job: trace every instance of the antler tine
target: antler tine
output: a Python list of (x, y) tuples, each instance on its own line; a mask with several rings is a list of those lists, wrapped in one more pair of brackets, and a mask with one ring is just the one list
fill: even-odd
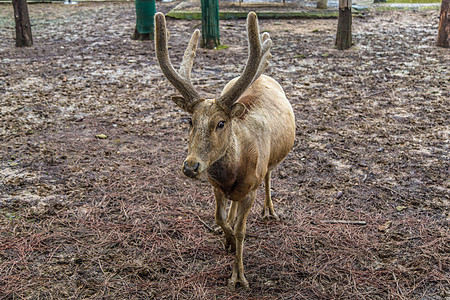
[(155, 16), (155, 45), (157, 60), (164, 75), (170, 82), (181, 94), (184, 98), (184, 102), (182, 108), (190, 112), (195, 102), (201, 98), (197, 91), (194, 88), (190, 80), (190, 73), (195, 55), (199, 34), (197, 31), (193, 34), (186, 50), (180, 71), (180, 74), (175, 70), (170, 60), (167, 45), (167, 35), (166, 22), (164, 14), (159, 12)]
[(180, 76), (185, 79), (191, 82), (191, 71), (196, 53), (199, 37), (200, 39), (200, 32), (197, 28), (197, 30), (195, 30), (191, 37), (190, 41), (185, 51), (179, 72)]
[(265, 70), (269, 65), (270, 64), (269, 60), (272, 58), (272, 54), (270, 52), (270, 48), (272, 44), (269, 33), (265, 32), (262, 36), (263, 46), (261, 50), (262, 55), (260, 64), (257, 72), (253, 79), (252, 83), (260, 77)]
[[(263, 35), (264, 42), (261, 44), (259, 33), (258, 19), (256, 13), (250, 12), (247, 17), (247, 31), (249, 42), (249, 53), (246, 66), (242, 74), (232, 87), (227, 92), (220, 96), (217, 100), (225, 111), (230, 111), (231, 107), (239, 98), (251, 84), (264, 70), (268, 63), (270, 56), (269, 50), (271, 45), (271, 41), (268, 35)], [(263, 65), (260, 64), (263, 60)]]

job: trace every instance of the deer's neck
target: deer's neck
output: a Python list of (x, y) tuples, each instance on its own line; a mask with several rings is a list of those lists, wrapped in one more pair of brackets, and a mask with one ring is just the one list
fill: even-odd
[(233, 132), (230, 138), (230, 143), (227, 150), (224, 155), (211, 165), (208, 169), (208, 178), (211, 184), (215, 187), (221, 190), (228, 198), (233, 193), (237, 186), (238, 177), (239, 169), (238, 171), (239, 159), (239, 144), (237, 141), (236, 137)]

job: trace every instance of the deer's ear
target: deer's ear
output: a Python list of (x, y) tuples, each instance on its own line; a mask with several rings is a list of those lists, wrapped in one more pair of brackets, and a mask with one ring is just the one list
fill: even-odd
[(237, 102), (233, 104), (231, 108), (230, 115), (231, 118), (238, 118), (242, 116), (245, 112), (246, 108), (245, 107), (242, 103)]
[(191, 108), (188, 104), (184, 97), (180, 96), (172, 96), (172, 101), (179, 107), (183, 110), (187, 112), (192, 113), (192, 109)]

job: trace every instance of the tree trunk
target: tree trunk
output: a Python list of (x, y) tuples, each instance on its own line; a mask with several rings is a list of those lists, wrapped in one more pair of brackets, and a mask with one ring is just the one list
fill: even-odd
[(450, 0), (442, 0), (441, 4), (440, 19), (438, 32), (437, 45), (443, 47), (449, 48), (450, 46)]
[(335, 44), (338, 50), (344, 50), (350, 48), (352, 44), (352, 37), (351, 33), (352, 21), (352, 17), (351, 8), (352, 4), (351, 0), (339, 0), (339, 12), (337, 32), (336, 37), (336, 42)]
[(317, 0), (316, 7), (319, 9), (326, 9), (327, 7), (327, 0)]
[(154, 40), (154, 17), (156, 10), (155, 0), (135, 0), (136, 16), (136, 24), (133, 35), (130, 37), (134, 40)]
[(14, 8), (14, 14), (16, 29), (16, 47), (21, 47), (32, 46), (33, 44), (31, 26), (29, 18), (28, 8), (27, 4), (27, 0), (12, 0), (13, 10)]
[(219, 5), (218, 0), (201, 0), (202, 18), (202, 41), (201, 46), (205, 48), (213, 49), (220, 45), (219, 24)]

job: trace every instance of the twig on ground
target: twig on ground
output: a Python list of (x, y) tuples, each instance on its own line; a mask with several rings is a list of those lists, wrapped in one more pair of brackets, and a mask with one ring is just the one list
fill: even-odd
[(321, 223), (330, 224), (341, 224), (358, 225), (366, 225), (367, 223), (366, 221), (354, 220), (320, 220)]
[(200, 217), (201, 216), (196, 215), (198, 219), (209, 231), (214, 232), (214, 229), (204, 222)]

